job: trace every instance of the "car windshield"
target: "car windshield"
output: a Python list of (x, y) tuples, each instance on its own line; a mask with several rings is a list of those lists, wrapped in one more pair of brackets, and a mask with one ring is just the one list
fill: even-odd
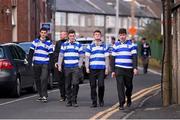
[(3, 58), (4, 56), (3, 48), (1, 46), (0, 48), (0, 58)]
[(19, 45), (26, 53), (27, 55), (28, 53), (32, 43), (31, 42), (27, 42), (25, 43), (19, 43)]
[(87, 46), (92, 43), (92, 40), (79, 40), (81, 41), (77, 41), (82, 45), (84, 51), (85, 49), (86, 51)]

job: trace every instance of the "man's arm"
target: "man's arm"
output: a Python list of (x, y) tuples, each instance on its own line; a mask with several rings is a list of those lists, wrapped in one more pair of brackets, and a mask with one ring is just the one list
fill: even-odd
[(60, 51), (60, 41), (58, 41), (55, 46), (54, 55), (54, 61), (55, 63), (58, 62), (58, 58)]
[(60, 53), (58, 59), (58, 67), (59, 71), (62, 71), (62, 66), (64, 55), (63, 53)]
[(28, 57), (28, 61), (29, 65), (32, 65), (32, 62), (34, 51), (35, 50), (31, 49), (29, 51)]

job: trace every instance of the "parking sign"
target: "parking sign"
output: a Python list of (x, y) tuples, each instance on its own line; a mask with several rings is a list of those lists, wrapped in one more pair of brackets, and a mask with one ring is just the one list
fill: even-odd
[(52, 31), (52, 23), (41, 23), (41, 29), (42, 27), (47, 29), (50, 34)]

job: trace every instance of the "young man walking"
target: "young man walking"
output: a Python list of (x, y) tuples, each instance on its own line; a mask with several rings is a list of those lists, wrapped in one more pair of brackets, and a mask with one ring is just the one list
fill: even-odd
[(115, 44), (113, 47), (112, 56), (113, 56), (112, 59), (113, 59), (111, 65), (112, 63), (112, 77), (116, 77), (117, 85), (118, 96), (119, 102), (119, 109), (122, 110), (124, 109), (125, 99), (127, 96), (127, 107), (130, 107), (131, 105), (131, 98), (133, 86), (133, 81), (132, 83), (133, 77), (133, 75), (136, 75), (138, 71), (137, 68), (137, 52), (136, 47), (132, 44), (131, 40), (127, 40), (126, 38), (127, 36), (126, 29), (122, 28), (119, 31), (119, 39)]
[(143, 70), (144, 74), (146, 74), (148, 70), (149, 59), (151, 56), (151, 49), (149, 43), (146, 42), (146, 38), (142, 38), (141, 41), (141, 58), (143, 65)]
[(41, 28), (40, 31), (40, 37), (36, 39), (32, 42), (32, 44), (30, 48), (29, 55), (29, 63), (31, 66), (33, 62), (34, 75), (36, 83), (37, 88), (39, 95), (38, 101), (48, 102), (47, 101), (47, 96), (48, 98), (47, 89), (48, 77), (49, 71), (49, 67), (52, 67), (53, 51), (53, 46), (51, 40), (47, 39), (47, 32), (46, 28)]
[(64, 71), (64, 67), (63, 62), (61, 67), (62, 69), (61, 73), (58, 69), (58, 59), (60, 50), (63, 43), (67, 41), (67, 33), (66, 31), (62, 31), (60, 34), (60, 40), (56, 42), (54, 54), (54, 59), (55, 65), (54, 72), (55, 80), (59, 82), (58, 83), (60, 92), (61, 99), (60, 97), (60, 102), (65, 101), (66, 98), (65, 93), (65, 80)]
[[(108, 49), (101, 39), (101, 31), (97, 30), (93, 32), (94, 39), (93, 43), (88, 46), (86, 52), (85, 51), (86, 61), (86, 72), (89, 73), (89, 77), (91, 90), (91, 97), (92, 103), (91, 107), (97, 107), (97, 91), (96, 93), (97, 83), (98, 85), (98, 95), (100, 108), (104, 106), (104, 94), (105, 88), (104, 83), (105, 75), (109, 74), (108, 73), (109, 65), (109, 54)], [(97, 81), (98, 79), (98, 83)]]
[(83, 58), (84, 52), (83, 54), (83, 49), (80, 43), (75, 41), (75, 31), (73, 30), (69, 30), (68, 35), (68, 41), (64, 42), (61, 48), (60, 55), (59, 53), (58, 65), (59, 71), (62, 71), (62, 66), (61, 68), (63, 61), (64, 63), (64, 68), (65, 80), (65, 84), (66, 92), (67, 102), (66, 106), (68, 107), (71, 106), (78, 107), (77, 101), (77, 97), (79, 88), (79, 75), (80, 69), (82, 66)]

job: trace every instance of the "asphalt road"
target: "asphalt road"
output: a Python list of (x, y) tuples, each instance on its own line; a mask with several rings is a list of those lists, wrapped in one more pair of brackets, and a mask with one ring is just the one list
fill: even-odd
[(59, 102), (59, 90), (57, 89), (49, 90), (48, 96), (48, 101), (47, 103), (37, 102), (36, 99), (38, 98), (37, 94), (27, 93), (26, 92), (19, 98), (9, 98), (5, 96), (7, 95), (0, 95), (0, 119), (91, 119), (101, 119), (99, 118), (108, 119), (106, 118), (113, 119), (118, 119), (122, 118), (138, 107), (143, 101), (145, 99), (153, 92), (159, 90), (160, 86), (151, 87), (158, 84), (160, 84), (160, 75), (152, 73), (145, 74), (145, 75), (140, 72), (139, 76), (135, 76), (133, 81), (134, 85), (133, 94), (134, 94), (133, 99), (133, 103), (131, 107), (132, 108), (127, 108), (126, 107), (124, 111), (119, 111), (117, 108), (117, 104), (118, 100), (117, 96), (116, 83), (115, 79), (113, 79), (109, 77), (105, 80), (105, 98), (104, 96), (105, 105), (104, 107), (90, 108), (91, 103), (90, 94), (90, 89), (88, 80), (85, 81), (85, 83), (80, 85), (80, 87), (78, 97), (78, 101), (79, 107), (75, 108), (76, 107), (67, 107), (65, 106), (65, 102)]

